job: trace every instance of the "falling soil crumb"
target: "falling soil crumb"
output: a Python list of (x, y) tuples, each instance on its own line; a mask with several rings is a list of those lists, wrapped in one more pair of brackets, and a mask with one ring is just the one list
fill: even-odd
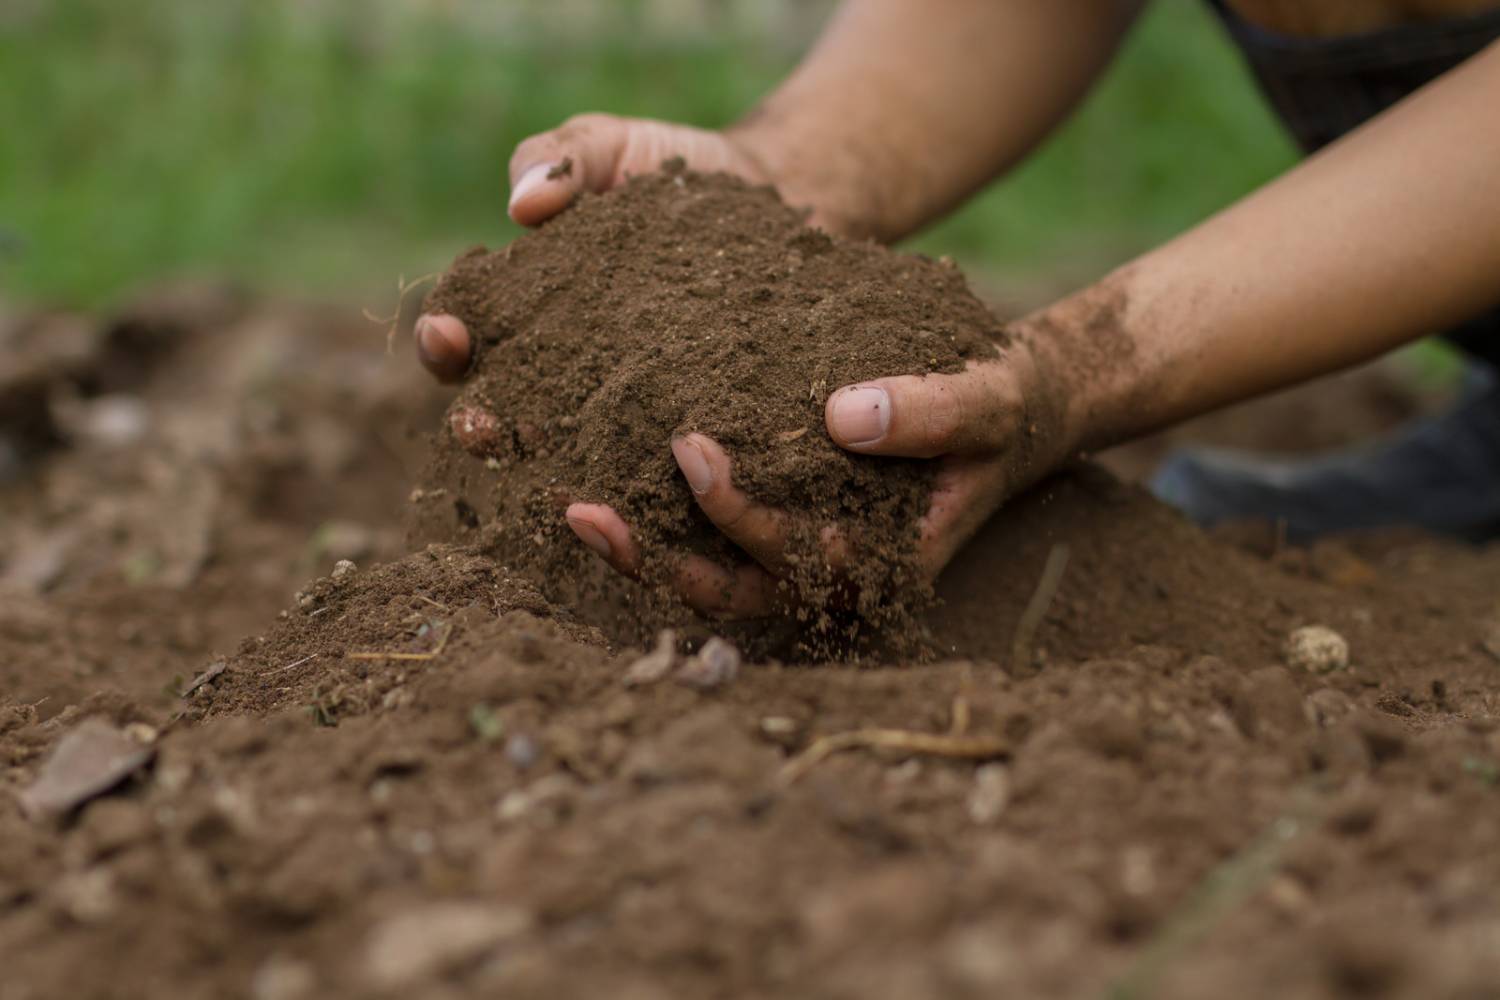
[[(768, 188), (751, 187), (734, 178), (668, 169), (601, 196), (586, 195), (568, 212), (502, 251), (472, 250), (458, 258), (427, 299), (426, 309), (462, 318), (481, 346), (473, 375), (454, 405), (433, 479), (457, 466), (475, 480), (463, 498), (490, 530), (496, 555), (546, 581), (576, 578), (580, 547), (564, 526), (560, 506), (572, 500), (608, 503), (622, 513), (646, 559), (646, 580), (658, 585), (668, 578), (677, 552), (704, 552), (727, 564), (736, 556), (698, 511), (669, 450), (673, 435), (701, 431), (724, 446), (732, 458), (734, 484), (790, 515), (789, 587), (798, 599), (804, 649), (822, 655), (855, 651), (875, 632), (907, 649), (918, 636), (916, 613), (931, 594), (915, 565), (917, 525), (930, 497), (930, 463), (854, 455), (833, 445), (822, 414), (828, 391), (871, 377), (960, 371), (966, 361), (1003, 351), (1004, 334), (955, 268), (812, 230)], [(852, 549), (846, 573), (833, 572), (821, 552), (820, 531), (842, 524)], [(637, 640), (665, 623), (659, 605), (636, 600)]]

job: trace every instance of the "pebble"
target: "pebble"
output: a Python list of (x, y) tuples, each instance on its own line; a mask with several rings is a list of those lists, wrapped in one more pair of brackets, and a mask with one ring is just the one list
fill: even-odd
[(555, 815), (566, 811), (579, 790), (578, 782), (565, 773), (557, 773), (537, 779), (530, 786), (509, 791), (496, 803), (495, 818), (502, 822), (514, 822), (539, 807), (549, 808)]
[(378, 989), (395, 992), (415, 988), (426, 980), (475, 961), (502, 944), (527, 932), (534, 922), (528, 912), (516, 906), (483, 902), (453, 901), (418, 906), (388, 918), (375, 927), (367, 940), (365, 965), (368, 981)]
[(708, 640), (698, 653), (685, 662), (675, 675), (676, 682), (701, 690), (712, 690), (732, 682), (738, 673), (742, 658), (740, 653), (734, 645), (719, 637), (713, 637)]
[(250, 992), (253, 1000), (300, 1000), (313, 994), (317, 986), (316, 977), (311, 965), (280, 954), (274, 954), (261, 964), (252, 977)]
[(1284, 649), (1284, 656), (1289, 667), (1315, 673), (1325, 673), (1346, 668), (1349, 663), (1349, 647), (1345, 638), (1332, 629), (1321, 625), (1310, 625), (1293, 630), (1288, 636)]
[(125, 735), (143, 746), (150, 746), (156, 743), (159, 737), (159, 731), (154, 727), (146, 723), (137, 721), (127, 724), (124, 728)]
[(664, 678), (671, 671), (677, 660), (675, 631), (665, 628), (658, 635), (654, 649), (635, 660), (626, 671), (623, 679), (626, 686), (642, 686), (652, 684)]
[(799, 743), (800, 727), (795, 719), (783, 716), (768, 716), (760, 720), (759, 727), (762, 736), (769, 741), (789, 748)]
[(81, 871), (63, 874), (52, 887), (52, 892), (59, 907), (78, 923), (87, 924), (103, 923), (116, 916), (121, 906), (114, 876), (107, 868), (100, 866)]
[(126, 395), (107, 395), (98, 397), (83, 407), (76, 432), (90, 443), (105, 448), (124, 448), (137, 442), (146, 435), (150, 422), (149, 413), (143, 401), (137, 397)]
[(1008, 806), (1011, 792), (1010, 770), (1003, 764), (992, 763), (981, 766), (975, 772), (974, 783), (967, 802), (968, 813), (972, 821), (979, 825), (989, 825), (998, 820)]
[(357, 571), (357, 565), (352, 561), (348, 559), (340, 559), (335, 564), (330, 575), (331, 579), (336, 580), (341, 580), (354, 575)]
[(529, 735), (522, 733), (518, 733), (509, 737), (505, 744), (504, 753), (513, 766), (520, 770), (527, 770), (536, 763), (540, 756), (540, 748), (535, 740)]

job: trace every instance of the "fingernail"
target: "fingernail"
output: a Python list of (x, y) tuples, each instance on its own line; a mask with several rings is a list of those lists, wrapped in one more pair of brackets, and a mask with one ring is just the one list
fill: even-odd
[(706, 493), (713, 486), (713, 474), (707, 459), (700, 446), (686, 438), (675, 438), (670, 445), (678, 465), (694, 493), (701, 495)]
[(423, 316), (419, 318), (414, 328), (414, 333), (417, 351), (420, 359), (424, 364), (431, 365), (437, 362), (437, 357), (431, 346), (432, 338), (440, 336), (432, 325), (427, 317)]
[(611, 546), (603, 534), (591, 522), (569, 518), (567, 523), (581, 541), (601, 557), (608, 558), (611, 553)]
[(527, 169), (513, 187), (509, 202), (509, 207), (514, 207), (516, 203), (547, 181), (547, 175), (553, 169), (553, 165), (549, 163), (539, 163)]
[(889, 427), (891, 412), (889, 397), (885, 390), (876, 386), (853, 386), (841, 390), (835, 394), (830, 404), (829, 419), (830, 430), (834, 437), (850, 445), (867, 445), (875, 443), (884, 437)]

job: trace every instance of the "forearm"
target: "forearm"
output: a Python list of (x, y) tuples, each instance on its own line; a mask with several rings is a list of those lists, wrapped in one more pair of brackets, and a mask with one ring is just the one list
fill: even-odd
[(1031, 315), (1019, 325), (1069, 401), (1065, 421), (1070, 440), (1085, 451), (1098, 448), (1230, 403), (1355, 364), (1480, 312), (1500, 299), (1500, 124), (1494, 110), (1500, 98), (1500, 44), (1492, 47), (1363, 128), (1234, 206), (1078, 295)]
[(1031, 150), (1072, 109), (1108, 61), (1141, 3), (1133, 0), (846, 0), (805, 62), (758, 109), (728, 133), (774, 176), (789, 202), (817, 205), (821, 215), (848, 232), (892, 241), (942, 214)]

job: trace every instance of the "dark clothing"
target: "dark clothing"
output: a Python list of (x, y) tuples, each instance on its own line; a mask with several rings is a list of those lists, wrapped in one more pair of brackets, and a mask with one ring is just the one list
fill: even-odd
[[(1287, 37), (1250, 24), (1219, 0), (1210, 0), (1243, 54), (1268, 99), (1302, 149), (1309, 154), (1334, 141), (1500, 38), (1500, 9), (1441, 21), (1417, 23), (1363, 34), (1331, 38)], [(1448, 332), (1445, 338), (1500, 369), (1500, 307)]]

